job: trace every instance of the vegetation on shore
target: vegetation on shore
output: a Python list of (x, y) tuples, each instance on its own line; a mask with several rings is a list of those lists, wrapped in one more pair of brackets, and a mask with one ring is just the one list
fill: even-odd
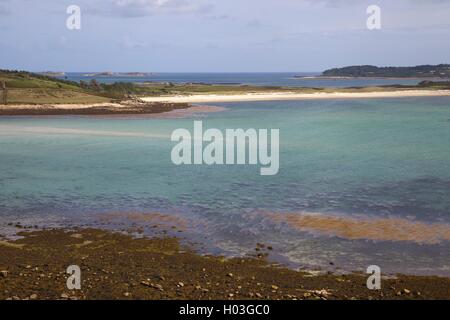
[(329, 77), (375, 77), (398, 78), (450, 78), (450, 64), (441, 64), (439, 65), (423, 65), (411, 67), (378, 67), (370, 65), (354, 66), (349, 66), (341, 68), (336, 68), (325, 70), (322, 74), (322, 76)]
[(419, 89), (426, 90), (450, 89), (450, 81), (443, 81), (439, 82), (425, 81), (415, 86), (396, 85), (369, 87), (327, 88), (288, 87), (224, 84), (217, 85), (200, 83), (191, 83), (181, 84), (149, 82), (145, 83), (118, 82), (111, 84), (100, 83), (95, 80), (88, 82), (81, 81), (77, 82), (60, 79), (44, 75), (21, 71), (0, 70), (0, 83), (5, 82), (8, 90), (7, 98), (9, 104), (87, 104), (111, 102), (130, 100), (145, 96), (160, 96), (202, 94), (237, 94), (279, 92), (301, 93), (334, 92), (375, 92), (409, 90), (415, 90)]
[(135, 93), (135, 86), (131, 83), (117, 83), (109, 84), (99, 83), (95, 80), (88, 82), (81, 81), (79, 82), (71, 81), (40, 74), (23, 71), (0, 70), (0, 82), (5, 82), (8, 89), (8, 103), (12, 104), (29, 103), (29, 104), (52, 103), (56, 104), (61, 103), (97, 103), (117, 101), (132, 98)]
[[(0, 84), (5, 83), (7, 90), (7, 102), (12, 107), (6, 106), (0, 109), (0, 116), (31, 115), (112, 115), (147, 114), (161, 113), (178, 109), (186, 109), (191, 105), (184, 103), (145, 103), (136, 99), (135, 92), (137, 91), (135, 85), (130, 83), (101, 84), (94, 80), (88, 83), (82, 81), (79, 83), (23, 71), (16, 71), (0, 70)], [(38, 108), (13, 107), (20, 104), (29, 105), (42, 105)], [(62, 108), (54, 107), (60, 104), (74, 104), (73, 108)], [(82, 107), (84, 105), (93, 105), (88, 108)], [(0, 97), (4, 94), (0, 87)]]
[(58, 103), (93, 103), (110, 102), (111, 98), (105, 96), (83, 87), (79, 84), (75, 82), (64, 80), (24, 71), (18, 71), (0, 70), (0, 83), (5, 81), (7, 89), (7, 100), (8, 104), (35, 104)]

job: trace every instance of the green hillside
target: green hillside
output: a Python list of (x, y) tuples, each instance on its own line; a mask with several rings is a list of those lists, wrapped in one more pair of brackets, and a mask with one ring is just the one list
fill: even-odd
[(322, 76), (345, 77), (377, 77), (400, 78), (450, 78), (450, 64), (441, 64), (439, 65), (425, 65), (410, 67), (378, 67), (369, 65), (355, 66), (349, 66), (341, 68), (335, 68), (327, 70), (322, 73)]
[(49, 77), (23, 71), (18, 71), (0, 70), (0, 83), (5, 82), (8, 90), (8, 104), (18, 104), (22, 103), (27, 104), (56, 103), (98, 103), (111, 101), (111, 98), (101, 92), (97, 92), (87, 88), (83, 88), (79, 83)]

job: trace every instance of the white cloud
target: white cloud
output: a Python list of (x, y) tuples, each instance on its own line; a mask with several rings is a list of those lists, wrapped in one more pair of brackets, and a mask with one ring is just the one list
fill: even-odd
[(449, 4), (450, 2), (450, 0), (408, 0), (412, 2), (412, 3), (419, 4), (427, 5), (440, 4)]
[[(309, 4), (316, 5), (322, 5), (335, 8), (349, 6), (359, 5), (380, 4), (376, 2), (391, 2), (393, 1), (379, 0), (378, 1), (372, 0), (299, 0), (305, 2)], [(398, 3), (404, 2), (406, 4), (429, 5), (430, 6), (442, 4), (450, 4), (450, 0), (397, 0)]]
[(211, 11), (212, 6), (207, 0), (109, 0), (95, 3), (97, 4), (89, 3), (90, 11), (99, 14), (111, 15), (125, 17), (140, 17), (158, 14), (188, 13), (207, 12)]
[(149, 45), (147, 43), (143, 42), (139, 42), (134, 40), (128, 36), (125, 37), (120, 40), (120, 45), (125, 48), (128, 49), (145, 48)]
[(350, 5), (360, 4), (360, 3), (364, 1), (358, 0), (301, 0), (301, 1), (314, 5), (323, 5), (329, 7), (337, 8), (338, 7), (342, 7)]

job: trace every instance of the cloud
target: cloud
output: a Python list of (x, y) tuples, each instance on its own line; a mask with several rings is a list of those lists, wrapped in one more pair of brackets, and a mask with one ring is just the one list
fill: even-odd
[(144, 42), (140, 42), (136, 41), (131, 38), (127, 36), (123, 38), (122, 38), (120, 42), (120, 46), (127, 49), (134, 49), (145, 48), (149, 45), (148, 44)]
[(209, 15), (208, 18), (212, 20), (218, 20), (216, 21), (223, 20), (231, 20), (234, 18), (228, 14), (218, 14), (216, 15)]
[[(300, 0), (306, 3), (314, 5), (322, 5), (327, 7), (338, 8), (348, 6), (353, 6), (359, 4), (364, 5), (377, 4), (376, 2), (367, 0), (366, 1), (356, 0)], [(444, 4), (450, 4), (450, 0), (401, 0), (397, 2), (402, 2), (409, 3), (415, 5), (426, 5), (430, 6)]]
[(450, 0), (408, 0), (411, 2), (415, 4), (427, 5), (440, 4), (450, 4)]
[(209, 13), (212, 9), (212, 5), (205, 0), (105, 0), (107, 1), (102, 1), (95, 4), (90, 3), (90, 12), (98, 14), (125, 17), (141, 17), (159, 14), (191, 13)]
[(324, 6), (336, 8), (341, 7), (354, 5), (362, 2), (360, 1), (362, 0), (301, 0), (304, 2), (314, 5), (322, 5)]
[(258, 19), (254, 19), (250, 21), (245, 25), (249, 28), (258, 28), (263, 26), (263, 23)]

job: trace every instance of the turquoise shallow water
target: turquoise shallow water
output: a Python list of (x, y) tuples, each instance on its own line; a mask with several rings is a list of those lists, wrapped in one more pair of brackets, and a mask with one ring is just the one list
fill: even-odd
[(325, 268), (332, 261), (334, 265), (346, 270), (361, 270), (371, 264), (379, 264), (385, 272), (402, 272), (450, 275), (449, 241), (432, 244), (390, 240), (348, 239), (325, 233), (301, 231), (269, 218), (272, 212), (291, 213), (311, 212), (348, 218), (361, 217), (372, 219), (391, 217), (444, 225), (450, 225), (450, 97), (393, 99), (261, 102), (219, 104), (227, 109), (223, 112), (198, 115), (206, 128), (280, 128), (280, 170), (277, 176), (259, 176), (259, 166), (174, 166), (170, 159), (172, 131), (177, 128), (193, 129), (193, 118), (175, 119), (153, 119), (62, 117), (44, 118), (30, 117), (0, 118), (0, 225), (5, 228), (9, 222), (27, 221), (41, 225), (52, 224), (95, 224), (102, 213), (160, 212), (186, 220), (189, 227), (183, 236), (198, 243), (202, 250), (237, 255), (253, 252), (256, 242), (268, 243), (275, 248), (274, 258), (295, 266)]

